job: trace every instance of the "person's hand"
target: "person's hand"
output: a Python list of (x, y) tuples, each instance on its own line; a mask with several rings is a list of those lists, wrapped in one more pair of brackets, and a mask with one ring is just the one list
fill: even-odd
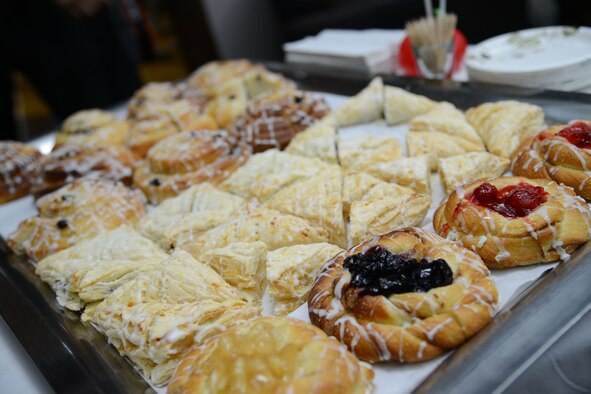
[(104, 7), (110, 5), (111, 0), (54, 0), (55, 3), (62, 8), (75, 19), (82, 19), (89, 18), (93, 16)]

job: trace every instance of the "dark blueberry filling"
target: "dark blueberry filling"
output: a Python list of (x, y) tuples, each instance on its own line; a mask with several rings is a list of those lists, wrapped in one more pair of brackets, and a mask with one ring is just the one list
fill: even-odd
[(384, 295), (397, 294), (411, 292), (426, 292), (433, 288), (445, 286), (451, 284), (453, 279), (453, 272), (444, 259), (439, 259), (429, 262), (425, 259), (419, 261), (406, 255), (396, 255), (377, 245), (372, 247), (365, 252), (349, 256), (344, 260), (344, 267), (350, 271), (352, 275), (351, 285), (358, 288), (362, 288), (372, 295)]

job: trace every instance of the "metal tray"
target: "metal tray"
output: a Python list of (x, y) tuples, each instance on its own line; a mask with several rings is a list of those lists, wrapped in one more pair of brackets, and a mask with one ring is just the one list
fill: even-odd
[[(529, 287), (512, 303), (496, 315), (493, 323), (446, 359), (415, 391), (419, 393), (452, 392), (506, 392), (522, 372), (567, 331), (591, 305), (591, 292), (588, 288), (591, 279), (591, 244), (587, 244), (577, 252), (569, 262), (560, 264)], [(60, 393), (137, 393), (154, 391), (126, 360), (109, 344), (104, 336), (90, 326), (81, 323), (77, 313), (66, 311), (59, 306), (51, 289), (35, 275), (31, 264), (7, 251), (6, 245), (2, 241), (0, 250), (0, 314), (54, 390)], [(448, 101), (463, 109), (485, 102), (509, 99), (526, 101), (542, 106), (549, 123), (559, 123), (588, 118), (591, 113), (591, 95), (479, 84), (460, 83), (449, 81), (437, 82), (395, 77), (384, 77), (385, 83), (402, 87), (439, 101)], [(267, 63), (268, 67), (293, 79), (304, 89), (349, 95), (354, 94), (367, 85), (369, 78), (364, 75), (305, 71), (280, 63)]]

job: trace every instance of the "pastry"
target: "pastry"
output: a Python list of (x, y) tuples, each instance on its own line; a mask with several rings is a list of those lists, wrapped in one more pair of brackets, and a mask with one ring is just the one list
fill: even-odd
[(259, 241), (264, 242), (269, 250), (274, 250), (282, 247), (300, 244), (327, 242), (330, 236), (326, 229), (316, 226), (305, 220), (292, 215), (283, 214), (275, 210), (259, 207), (245, 213), (216, 227), (196, 236), (189, 234), (183, 234), (177, 241), (176, 247), (188, 251), (194, 256), (198, 256), (211, 249), (224, 247), (235, 242), (252, 242)]
[(467, 121), (463, 113), (449, 103), (440, 103), (427, 113), (416, 117), (410, 122), (407, 143), (409, 156), (430, 155), (431, 170), (437, 170), (437, 159), (441, 157), (449, 157), (475, 151), (485, 151), (484, 144), (476, 131)]
[(70, 310), (81, 310), (86, 304), (101, 301), (110, 293), (123, 284), (134, 279), (140, 273), (153, 269), (169, 256), (155, 244), (128, 227), (123, 226), (114, 230), (102, 233), (91, 239), (83, 240), (70, 248), (63, 250), (43, 259), (37, 264), (35, 273), (54, 290), (59, 304)]
[(486, 267), (475, 253), (425, 230), (414, 228), (406, 228), (368, 240), (336, 256), (325, 265), (314, 284), (308, 298), (309, 312), (311, 322), (347, 345), (351, 352), (362, 360), (373, 362), (414, 362), (432, 359), (447, 350), (459, 346), (482, 329), (491, 321), (497, 299), (497, 291)]
[(458, 187), (471, 182), (479, 180), (485, 180), (498, 177), (502, 175), (508, 167), (510, 162), (508, 159), (485, 152), (472, 152), (467, 154), (444, 158), (439, 159), (438, 170), (446, 193), (449, 193)]
[(208, 97), (215, 97), (218, 88), (234, 79), (238, 79), (250, 71), (256, 69), (256, 66), (247, 60), (241, 59), (239, 60), (230, 60), (210, 62), (200, 67), (187, 78), (187, 85), (192, 88), (202, 90)]
[(331, 110), (323, 99), (317, 98), (308, 93), (289, 90), (275, 93), (271, 96), (265, 96), (251, 103), (244, 114), (234, 121), (230, 129), (241, 135), (244, 140), (250, 144), (255, 152), (259, 152), (273, 148), (281, 149), (285, 148), (296, 134), (306, 129), (325, 116)]
[(299, 394), (344, 393), (369, 394), (373, 388), (373, 370), (366, 364), (360, 362), (343, 348), (339, 343), (308, 323), (288, 318), (270, 317), (254, 320), (246, 325), (234, 328), (208, 340), (204, 344), (187, 355), (181, 363), (173, 376), (168, 390), (168, 394), (195, 393), (288, 393)]
[(9, 247), (17, 254), (26, 256), (36, 261), (69, 247), (84, 239), (92, 238), (102, 231), (110, 230), (123, 225), (134, 225), (144, 213), (145, 205), (145, 200), (141, 192), (129, 189), (120, 183), (102, 179), (79, 179), (37, 200), (38, 216), (27, 219), (20, 223), (18, 229), (9, 236), (8, 243)]
[(210, 268), (194, 259), (186, 252), (178, 251), (154, 269), (138, 275), (135, 279), (119, 287), (98, 304), (86, 309), (81, 319), (91, 322), (108, 337), (109, 341), (123, 356), (127, 356), (154, 384), (159, 385), (166, 383), (180, 360), (188, 352), (196, 347), (207, 338), (235, 325), (243, 324), (247, 320), (260, 316), (261, 307), (251, 306), (241, 299), (241, 295)]
[(431, 195), (430, 179), (431, 172), (430, 167), (429, 156), (424, 155), (415, 157), (406, 157), (394, 160), (375, 164), (368, 168), (366, 172), (377, 178), (390, 183), (395, 183), (402, 186), (415, 190), (417, 193)]
[(215, 97), (206, 105), (205, 112), (214, 119), (220, 127), (225, 128), (231, 125), (234, 120), (245, 112), (248, 106), (249, 99), (246, 87), (242, 80), (235, 79), (215, 89)]
[(139, 222), (137, 227), (141, 233), (155, 242), (166, 250), (173, 249), (176, 241), (183, 234), (188, 237), (194, 236), (223, 223), (239, 213), (241, 208), (245, 207), (245, 202), (243, 198), (223, 191), (216, 188), (209, 183), (202, 183), (191, 187), (177, 196), (166, 200), (145, 215)]
[(342, 247), (346, 246), (346, 230), (343, 215), (343, 193), (342, 172), (338, 166), (332, 166), (309, 177), (298, 180), (278, 191), (267, 200), (263, 206), (306, 219), (312, 223), (329, 231), (329, 241)]
[(523, 141), (535, 135), (543, 129), (544, 121), (544, 113), (540, 107), (528, 103), (513, 101), (501, 101), (493, 103), (486, 103), (470, 109), (466, 113), (466, 117), (468, 121), (478, 132), (485, 143), (488, 150), (495, 155), (510, 158), (515, 151)]
[(235, 242), (221, 248), (212, 249), (198, 256), (198, 260), (209, 266), (215, 271), (229, 284), (238, 290), (243, 297), (251, 303), (259, 305), (261, 304), (265, 288), (266, 280), (266, 261), (267, 249), (265, 243), (258, 241), (253, 242)]
[(479, 254), (487, 265), (492, 268), (503, 268), (562, 260), (567, 260), (572, 252), (591, 237), (591, 214), (587, 205), (581, 198), (576, 196), (571, 188), (561, 186), (552, 181), (542, 179), (532, 180), (520, 177), (503, 177), (485, 182), (477, 181), (454, 190), (435, 212), (433, 222), (435, 230), (442, 236), (461, 243)]
[(37, 196), (41, 196), (57, 189), (79, 178), (101, 178), (116, 181), (120, 181), (127, 185), (131, 184), (133, 170), (140, 162), (136, 154), (123, 146), (113, 146), (101, 148), (94, 148), (85, 146), (65, 145), (53, 150), (50, 154), (41, 159), (42, 179), (31, 191)]
[(218, 125), (214, 119), (210, 116), (201, 112), (199, 108), (194, 105), (186, 99), (180, 99), (170, 102), (156, 102), (146, 106), (141, 113), (142, 117), (137, 119), (133, 124), (129, 135), (128, 146), (142, 157), (145, 157), (150, 148), (163, 139), (167, 137), (185, 131), (202, 130), (213, 130), (217, 129)]
[(242, 78), (246, 88), (250, 100), (253, 100), (259, 97), (279, 91), (292, 90), (296, 89), (295, 83), (287, 79), (280, 74), (274, 73), (267, 70), (262, 65), (257, 65), (254, 69), (246, 73)]
[(391, 125), (395, 125), (408, 122), (413, 118), (427, 113), (435, 107), (437, 103), (423, 96), (412, 93), (400, 88), (391, 86), (384, 86), (384, 113), (387, 124)]
[(250, 197), (255, 197), (261, 202), (265, 201), (274, 193), (298, 180), (310, 177), (322, 170), (330, 167), (330, 165), (323, 161), (315, 158), (310, 158), (283, 152), (273, 149), (253, 155), (248, 160), (243, 166), (239, 168), (227, 179), (220, 184), (220, 188), (241, 196), (245, 198)]
[(207, 100), (201, 91), (187, 87), (184, 83), (179, 83), (175, 84), (170, 82), (152, 82), (145, 85), (136, 92), (129, 102), (128, 107), (128, 116), (130, 120), (135, 121), (142, 119), (156, 118), (160, 116), (169, 104), (173, 104), (184, 101), (183, 106), (188, 102), (193, 108), (202, 112), (206, 104)]
[(270, 294), (274, 299), (274, 306), (273, 311), (274, 315), (287, 315), (306, 302), (308, 293), (317, 275), (326, 262), (334, 256), (342, 251), (340, 247), (327, 243), (315, 243), (317, 244), (297, 245), (281, 248), (268, 253), (266, 271)]
[(347, 175), (344, 180), (345, 194), (347, 202), (346, 209), (349, 221), (349, 235), (353, 245), (368, 239), (403, 227), (421, 225), (426, 215), (430, 205), (430, 196), (415, 193), (412, 189), (381, 181), (363, 173)]
[(115, 145), (123, 145), (127, 141), (130, 126), (126, 120), (120, 120), (113, 114), (107, 111), (96, 109), (78, 111), (67, 118), (63, 123), (56, 135), (55, 147), (59, 147), (65, 145), (73, 145), (87, 147), (107, 147)]
[(296, 134), (292, 139), (284, 152), (304, 156), (318, 158), (332, 164), (337, 164), (336, 133), (336, 128), (334, 118), (328, 115), (304, 131)]
[(0, 146), (0, 185), (0, 204), (28, 195), (33, 187), (37, 186), (41, 181), (41, 167), (40, 162), (42, 155), (36, 148), (28, 146), (22, 143), (10, 141), (1, 141)]
[(369, 168), (378, 163), (388, 162), (402, 158), (402, 147), (398, 138), (384, 136), (380, 137), (367, 135), (357, 137), (347, 138), (339, 137), (338, 142), (338, 152), (340, 163), (345, 171), (365, 171)]
[(580, 121), (565, 125), (559, 125), (553, 126), (531, 139), (525, 141), (515, 154), (512, 163), (512, 170), (513, 174), (534, 179), (539, 178), (550, 179), (573, 188), (576, 193), (587, 200), (591, 200), (591, 121)]
[(224, 130), (211, 131), (206, 129), (199, 131), (189, 131), (175, 134), (159, 142), (150, 149), (147, 156), (146, 165), (140, 167), (134, 172), (133, 179), (134, 184), (143, 191), (151, 202), (156, 204), (176, 195), (194, 185), (205, 182), (216, 184), (227, 178), (250, 157), (250, 147), (241, 142), (230, 133)]
[(383, 93), (383, 82), (381, 77), (376, 77), (371, 81), (369, 85), (356, 95), (345, 101), (339, 108), (335, 110), (335, 117), (339, 126), (348, 126), (363, 123), (367, 123), (383, 119), (384, 100)]

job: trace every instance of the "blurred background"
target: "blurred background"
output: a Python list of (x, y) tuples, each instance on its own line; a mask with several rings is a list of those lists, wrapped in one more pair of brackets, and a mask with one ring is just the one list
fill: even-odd
[[(284, 60), (282, 44), (316, 34), (327, 28), (352, 29), (403, 29), (406, 21), (424, 15), (423, 1), (418, 0), (54, 0), (9, 0), (3, 3), (0, 15), (0, 81), (2, 91), (0, 117), (1, 139), (29, 140), (48, 130), (76, 110), (93, 107), (108, 107), (126, 100), (142, 84), (151, 81), (179, 80), (199, 66), (214, 59), (247, 58), (255, 60)], [(558, 25), (591, 25), (591, 0), (498, 0), (494, 1), (448, 0), (448, 11), (458, 15), (458, 26), (471, 44), (499, 34), (531, 27)]]

